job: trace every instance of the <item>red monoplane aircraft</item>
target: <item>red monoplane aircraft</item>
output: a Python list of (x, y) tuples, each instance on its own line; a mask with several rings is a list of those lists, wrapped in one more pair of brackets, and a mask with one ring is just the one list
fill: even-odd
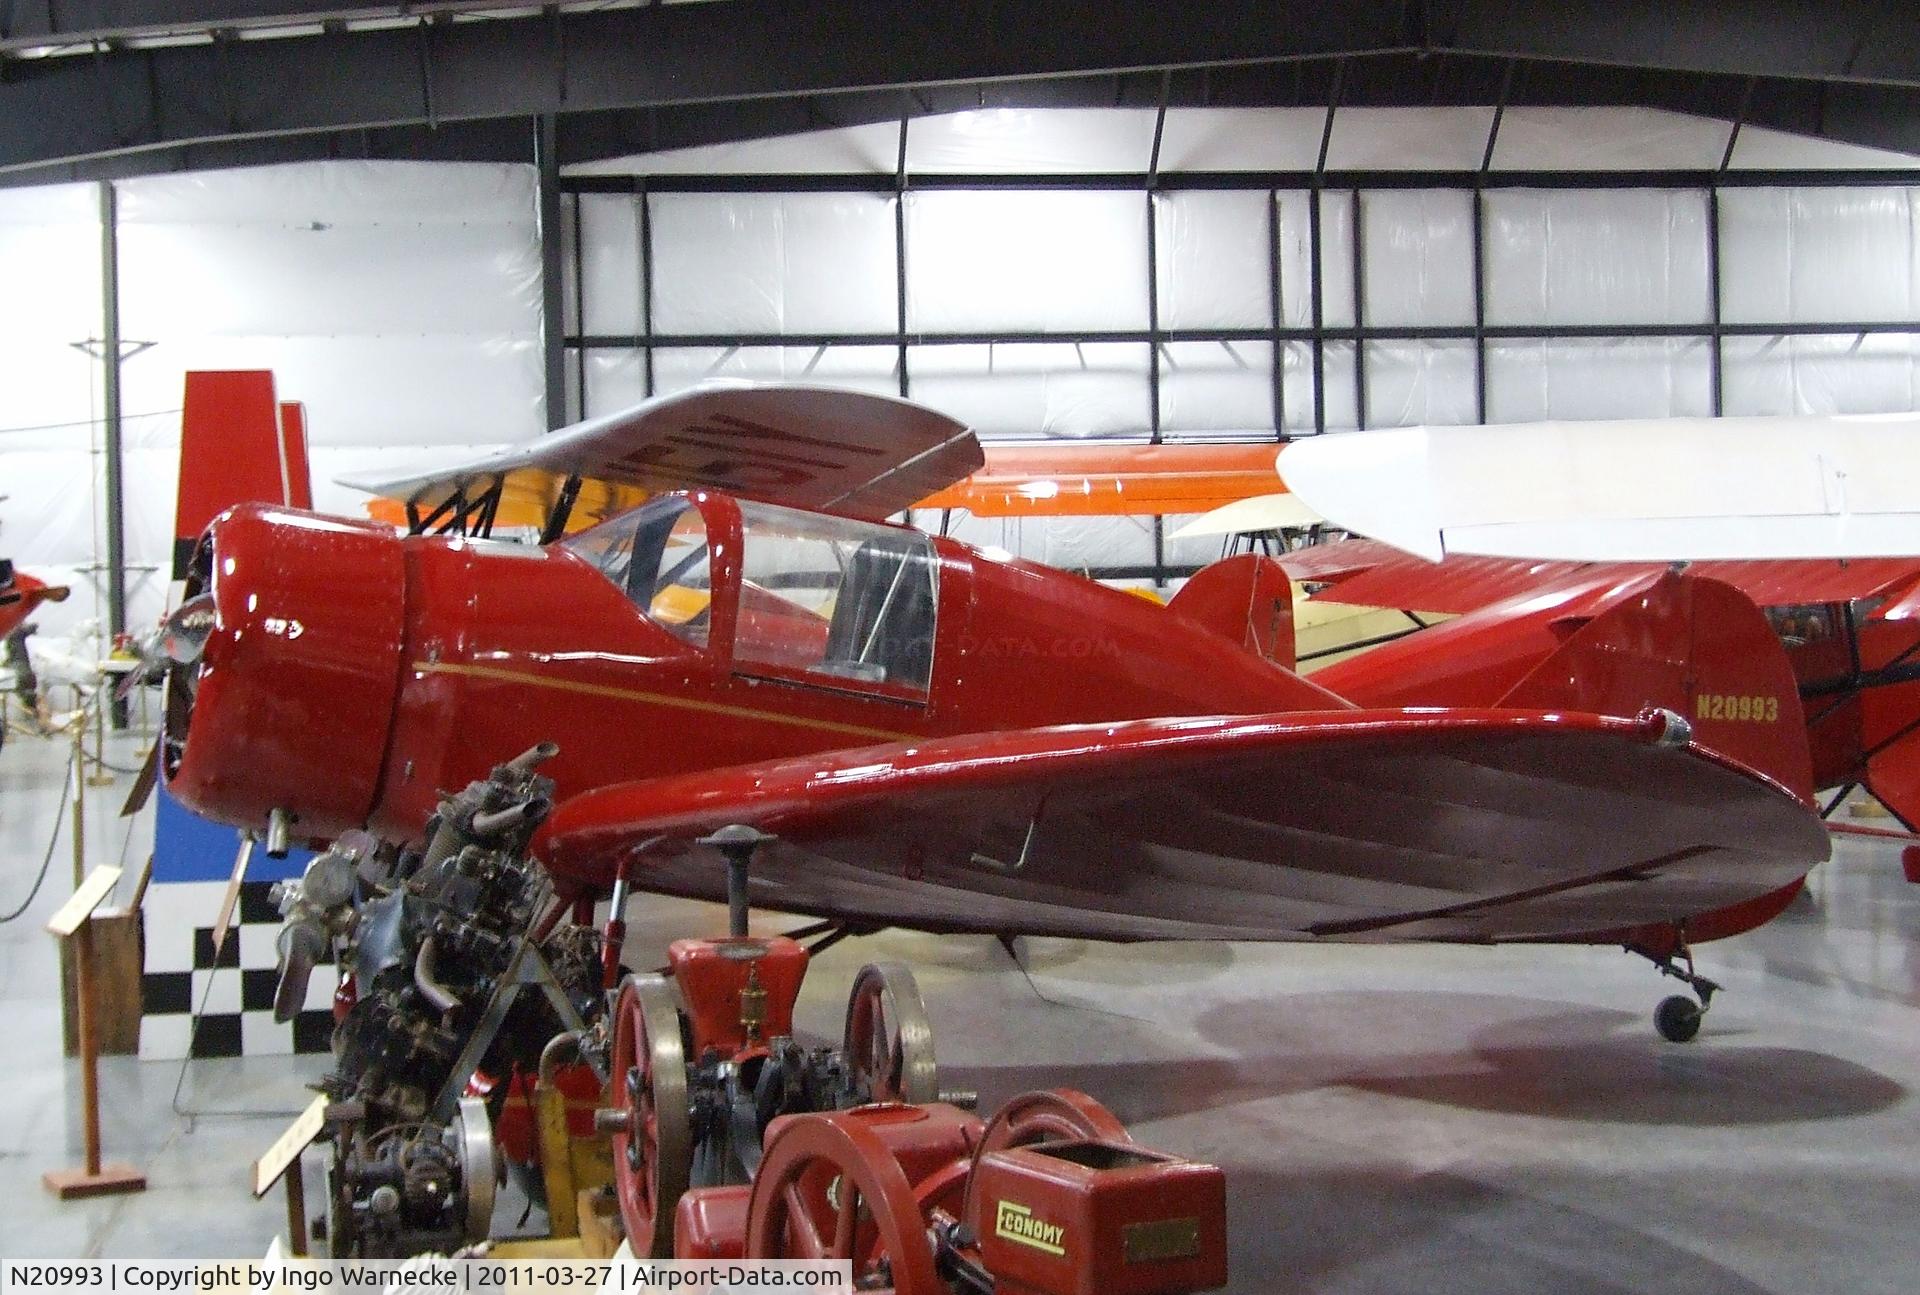
[(41, 603), (65, 601), (69, 594), (69, 587), (50, 585), (15, 568), (10, 560), (0, 560), (0, 639), (4, 639), (15, 631)]
[[(979, 466), (980, 447), (959, 423), (896, 399), (800, 388), (713, 388), (664, 398), (468, 467), (376, 486), (405, 500), (416, 534), (284, 507), (245, 505), (216, 518), (198, 545), (185, 603), (172, 619), (163, 771), (175, 796), (215, 819), (323, 838), (359, 826), (414, 839), (445, 789), (544, 738), (559, 740), (559, 804), (536, 845), (577, 916), (590, 920), (592, 897), (637, 889), (712, 899), (726, 894), (726, 871), (699, 839), (735, 823), (768, 833), (753, 866), (753, 901), (850, 925), (1111, 938), (1621, 942), (1641, 949), (1707, 995), (1712, 986), (1673, 964), (1690, 941), (1768, 916), (1829, 847), (1805, 793), (1805, 761), (1745, 739), (1755, 712), (1789, 717), (1798, 703), (1790, 669), (1762, 614), (1731, 588), (1693, 576), (1665, 576), (1582, 624), (1559, 627), (1555, 650), (1498, 695), (1455, 709), (1361, 703), (1292, 673), (1286, 576), (1268, 560), (1247, 556), (1208, 568), (1165, 609), (1060, 571), (1000, 558), (882, 520)], [(584, 481), (664, 493), (591, 529), (535, 547), (480, 537), (509, 478), (530, 472), (556, 481), (546, 534), (559, 537)], [(1674, 998), (1673, 1031), (1697, 1029), (1699, 1008)]]

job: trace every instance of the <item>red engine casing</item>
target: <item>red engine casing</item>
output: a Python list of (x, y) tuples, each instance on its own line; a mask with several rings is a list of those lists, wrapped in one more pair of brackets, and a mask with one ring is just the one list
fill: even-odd
[(215, 624), (201, 659), (184, 740), (166, 772), (170, 792), (201, 814), (236, 824), (262, 824), (275, 807), (298, 807), (297, 834), (325, 838), (365, 823), (376, 802), (398, 692), (404, 630), (405, 568), (399, 539), (383, 527), (251, 503), (228, 510), (209, 527)]
[(744, 1246), (751, 1193), (751, 1185), (741, 1184), (691, 1189), (682, 1196), (676, 1208), (674, 1234), (674, 1259), (705, 1261), (738, 1259), (744, 1256)]
[[(805, 948), (787, 937), (743, 938), (675, 940), (669, 947), (668, 958), (673, 978), (678, 985), (692, 1025), (692, 1061), (713, 1050), (731, 1058), (772, 1038), (791, 1035), (793, 1011), (809, 960)], [(742, 994), (754, 973), (766, 995), (763, 1019), (757, 1040), (749, 1040), (741, 1019)]]
[(971, 1192), (979, 1216), (973, 1222), (981, 1262), (1004, 1295), (1166, 1295), (1219, 1288), (1227, 1279), (1224, 1173), (1216, 1166), (1194, 1163), (1121, 1142), (1056, 1142), (987, 1153), (977, 1167)]

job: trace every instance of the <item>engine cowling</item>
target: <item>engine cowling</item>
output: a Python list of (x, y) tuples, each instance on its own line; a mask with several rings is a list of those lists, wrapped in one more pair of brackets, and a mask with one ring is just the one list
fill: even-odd
[(400, 539), (384, 527), (274, 506), (247, 503), (219, 515), (203, 535), (172, 639), (184, 640), (168, 670), (163, 769), (170, 793), (205, 817), (258, 829), (276, 807), (293, 813), (296, 834), (326, 838), (365, 823), (375, 803), (391, 732), (404, 641), (406, 570)]

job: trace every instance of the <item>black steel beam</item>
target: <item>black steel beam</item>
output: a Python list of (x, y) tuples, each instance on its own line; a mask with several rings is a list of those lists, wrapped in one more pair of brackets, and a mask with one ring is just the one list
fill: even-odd
[(1745, 0), (1723, 3), (1665, 0), (1562, 0), (1548, 5), (1532, 0), (1436, 0), (1429, 8), (1428, 38), (1435, 46), (1456, 52), (1717, 74), (1920, 85), (1920, 14), (1912, 6), (1875, 0)]
[[(1489, 325), (1415, 325), (1211, 328), (1090, 330), (1066, 333), (1037, 331), (917, 332), (904, 335), (908, 345), (975, 345), (1153, 343), (1264, 341), (1277, 336), (1284, 341), (1328, 341), (1357, 342), (1406, 340), (1469, 341), (1483, 335), (1487, 340), (1600, 340), (1630, 338), (1706, 338), (1716, 331), (1710, 320), (1697, 323), (1533, 324)], [(608, 334), (568, 335), (565, 344), (593, 349), (622, 349), (642, 346), (700, 348), (775, 346), (784, 347), (897, 346), (902, 336), (892, 332), (852, 333), (791, 332), (708, 334)], [(1885, 321), (1775, 322), (1722, 323), (1717, 331), (1729, 337), (1815, 336), (1920, 335), (1920, 320)]]
[[(533, 124), (533, 154), (538, 176), (538, 211), (541, 258), (542, 312), (541, 340), (543, 349), (546, 420), (549, 431), (567, 425), (565, 362), (564, 278), (561, 192), (553, 115), (538, 117)], [(575, 255), (578, 260), (580, 249), (576, 244)]]
[[(103, 337), (100, 357), (103, 367), (104, 464), (106, 502), (105, 519), (109, 642), (115, 642), (127, 629), (124, 472), (121, 367), (122, 354), (117, 213), (117, 196), (111, 181), (99, 184)], [(117, 700), (111, 711), (116, 730), (126, 727), (126, 706)]]
[(1118, 5), (1090, 0), (955, 0), (939, 5), (903, 5), (887, 0), (820, 5), (812, 0), (735, 0), (463, 23), (424, 23), (417, 29), (352, 30), (280, 39), (103, 51), (94, 56), (14, 60), (0, 86), (0, 170), (36, 166), (193, 142), (389, 125), (923, 85), (1250, 63), (1406, 48), (1406, 7), (1398, 0), (1373, 0), (1330, 8), (1307, 0), (1236, 0), (1197, 8), (1171, 23), (1159, 5)]
[(0, 52), (43, 46), (126, 40), (143, 36), (205, 34), (371, 19), (416, 18), (423, 14), (482, 13), (511, 7), (502, 0), (432, 0), (427, 4), (317, 3), (313, 0), (194, 0), (185, 4), (169, 0), (0, 0)]
[[(1412, 170), (1160, 171), (1154, 186), (1157, 192), (1280, 189), (1308, 190), (1318, 183), (1332, 189), (1552, 189), (1596, 190), (1665, 188), (1845, 187), (1910, 186), (1920, 182), (1920, 168), (1878, 168), (1854, 170), (1717, 170), (1713, 169), (1488, 171), (1449, 169)], [(562, 187), (573, 193), (632, 193), (643, 185), (653, 193), (893, 193), (892, 173), (771, 173), (572, 176), (562, 178)], [(1097, 190), (1136, 191), (1148, 182), (1146, 171), (1097, 173), (916, 174), (912, 182), (916, 190)]]

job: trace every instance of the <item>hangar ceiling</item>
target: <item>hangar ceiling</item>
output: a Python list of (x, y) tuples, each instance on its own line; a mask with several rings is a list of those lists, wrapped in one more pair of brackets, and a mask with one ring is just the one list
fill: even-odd
[(1902, 151), (1920, 151), (1920, 12), (1895, 0), (1773, 0), (1675, 5), (1658, 0), (1396, 0), (1232, 0), (1188, 8), (1078, 0), (950, 0), (936, 7), (885, 0), (706, 0), (684, 3), (564, 3), (540, 8), (463, 0), (413, 5), (272, 0), (0, 0), (0, 183), (18, 184), (333, 157), (529, 160), (542, 116), (558, 164), (981, 106), (1647, 105)]

